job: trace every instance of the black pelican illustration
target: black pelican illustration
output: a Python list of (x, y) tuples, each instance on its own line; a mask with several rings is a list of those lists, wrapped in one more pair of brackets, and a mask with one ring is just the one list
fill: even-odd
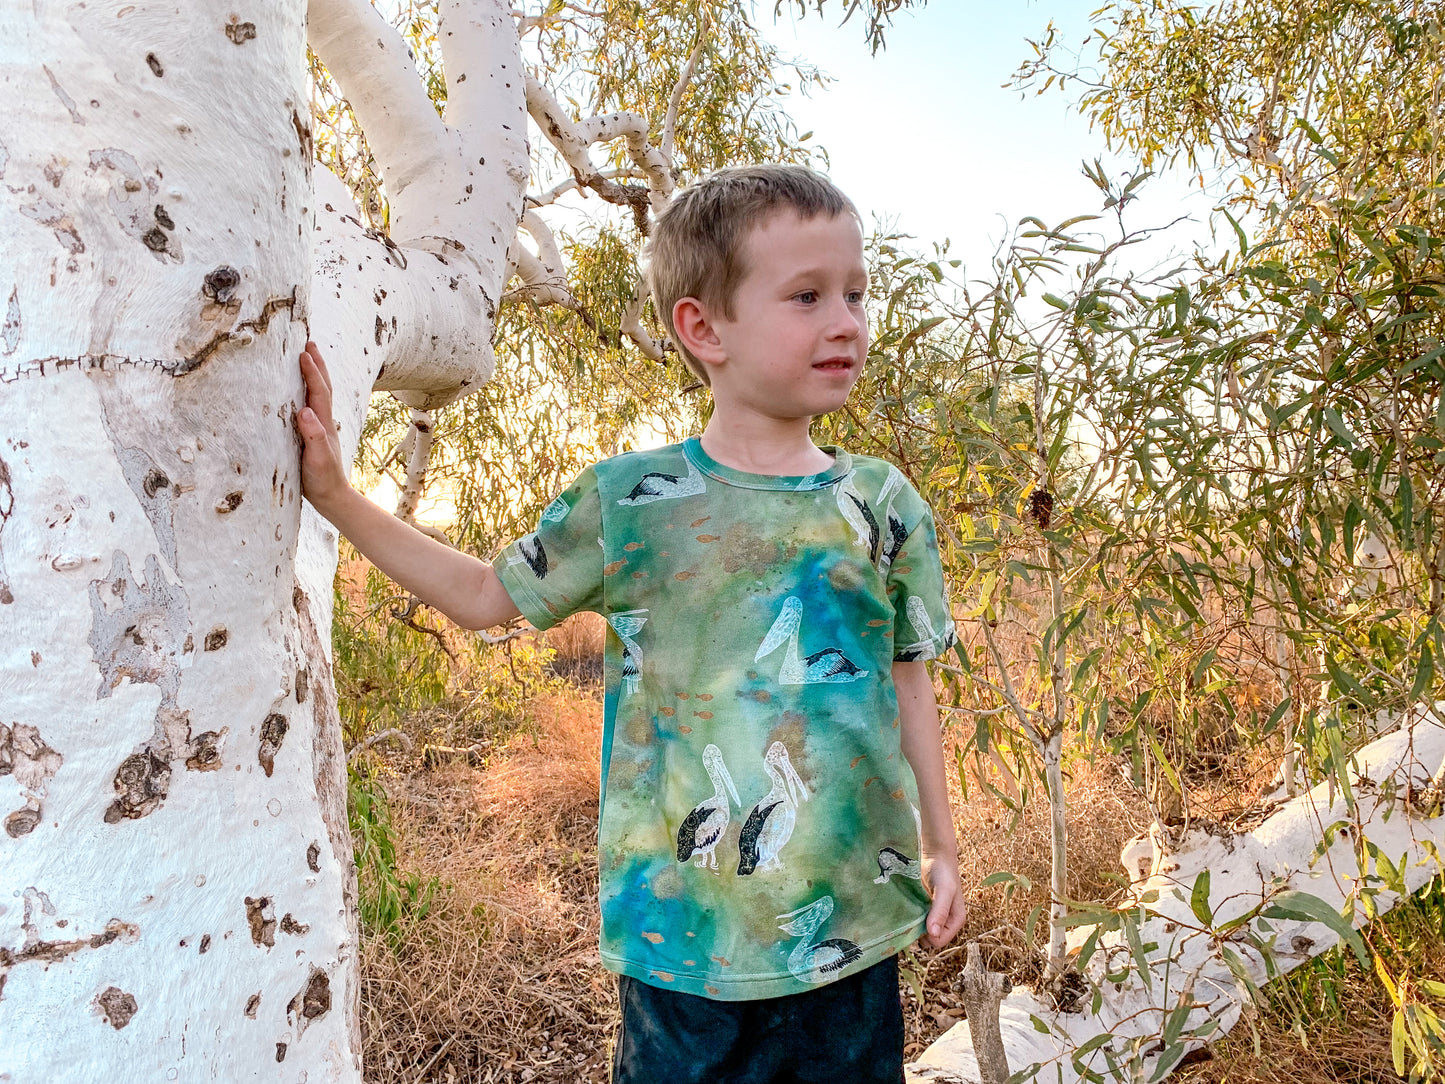
[(623, 656), (621, 668), (621, 675), (626, 693), (636, 693), (640, 683), (643, 654), (636, 637), (647, 620), (648, 609), (638, 609), (609, 614), (606, 619), (618, 636), (623, 646)]
[(689, 460), (687, 476), (679, 476), (662, 472), (649, 472), (643, 475), (626, 497), (620, 499), (617, 503), (623, 506), (642, 505), (656, 500), (673, 499), (703, 493), (705, 486), (702, 475)]
[(892, 876), (897, 875), (921, 880), (921, 865), (919, 861), (908, 857), (893, 847), (883, 847), (878, 853), (878, 864), (881, 875), (873, 880), (877, 884), (886, 884)]
[(855, 470), (851, 470), (839, 482), (836, 491), (836, 499), (841, 513), (856, 533), (855, 544), (867, 547), (871, 560), (876, 560), (880, 533), (877, 520), (854, 483)]
[(903, 486), (905, 481), (901, 472), (895, 467), (890, 467), (889, 474), (878, 496), (879, 505), (885, 508), (885, 517), (888, 536), (877, 559), (877, 566), (880, 572), (886, 574), (897, 556), (907, 538), (907, 527), (894, 510), (894, 499)]
[(789, 920), (778, 927), (784, 932), (802, 939), (789, 955), (788, 966), (793, 976), (805, 982), (820, 983), (828, 981), (837, 973), (861, 956), (861, 951), (856, 943), (841, 938), (832, 938), (815, 943), (813, 939), (834, 911), (834, 901), (830, 895), (825, 895), (806, 907), (776, 917)]
[(517, 550), (536, 578), (540, 580), (546, 576), (548, 569), (548, 559), (541, 541), (537, 534), (533, 533), (519, 540)]
[(773, 784), (768, 794), (753, 807), (745, 820), (740, 837), (738, 875), (751, 875), (755, 870), (766, 871), (784, 868), (779, 853), (792, 835), (800, 802), (810, 797), (804, 784), (791, 764), (786, 747), (779, 741), (774, 741), (764, 756), (764, 767)]
[(869, 672), (858, 667), (838, 648), (827, 648), (809, 655), (805, 660), (800, 656), (799, 641), (802, 619), (802, 601), (796, 596), (790, 596), (784, 602), (779, 614), (755, 655), (755, 662), (769, 655), (785, 642), (789, 645), (779, 673), (779, 682), (784, 685), (798, 685), (825, 682), (832, 683), (851, 682), (867, 676)]
[(677, 836), (677, 861), (683, 863), (696, 857), (696, 866), (718, 869), (715, 850), (730, 822), (730, 799), (741, 808), (741, 803), (720, 751), (716, 745), (710, 744), (703, 750), (703, 763), (714, 788), (713, 795), (691, 810), (680, 825)]

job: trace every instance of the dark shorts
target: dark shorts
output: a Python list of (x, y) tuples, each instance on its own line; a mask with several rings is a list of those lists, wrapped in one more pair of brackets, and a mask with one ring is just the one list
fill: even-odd
[(718, 1001), (655, 987), (626, 976), (619, 977), (622, 1021), (614, 1056), (612, 1084), (900, 1084), (902, 1080), (903, 1025), (896, 955), (853, 975), (798, 994), (753, 1001)]

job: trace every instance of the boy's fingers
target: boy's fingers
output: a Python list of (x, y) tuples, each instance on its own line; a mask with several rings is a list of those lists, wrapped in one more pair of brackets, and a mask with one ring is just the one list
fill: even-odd
[(319, 367), (316, 357), (308, 351), (301, 355), (301, 368), (306, 387), (307, 408), (312, 409), (323, 426), (331, 423), (331, 392), (323, 371)]
[(324, 440), (326, 436), (326, 430), (314, 410), (308, 406), (301, 409), (296, 416), (298, 429), (304, 439), (309, 443), (318, 439)]
[(926, 920), (929, 944), (935, 948), (941, 948), (953, 939), (961, 929), (967, 917), (967, 905), (959, 886), (951, 884), (945, 887), (940, 885), (936, 892)]
[(332, 395), (332, 381), (319, 349), (314, 342), (308, 342), (306, 348), (301, 355), (302, 371), (308, 385), (308, 390), (322, 390), (329, 401)]
[(305, 352), (311, 357), (325, 384), (328, 395), (332, 390), (332, 383), (329, 372), (319, 348), (314, 341), (308, 340), (305, 347)]

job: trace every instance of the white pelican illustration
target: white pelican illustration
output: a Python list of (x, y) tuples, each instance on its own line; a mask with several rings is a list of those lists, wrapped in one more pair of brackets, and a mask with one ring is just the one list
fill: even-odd
[[(940, 635), (935, 628), (921, 598), (912, 594), (906, 598), (905, 609), (908, 620), (921, 639), (895, 652), (896, 661), (911, 661), (923, 656), (926, 650), (937, 645)], [(950, 619), (944, 631), (946, 636), (953, 632), (953, 623)]]
[(695, 866), (717, 869), (718, 864), (715, 850), (730, 822), (730, 799), (741, 808), (741, 803), (719, 748), (712, 743), (705, 747), (702, 757), (704, 766), (714, 788), (714, 795), (691, 810), (677, 830), (677, 860), (682, 863), (695, 856)]
[(779, 614), (755, 655), (755, 662), (769, 655), (786, 641), (788, 648), (778, 677), (782, 685), (798, 685), (824, 682), (833, 683), (851, 682), (867, 676), (869, 672), (858, 667), (839, 649), (830, 647), (804, 658), (800, 658), (799, 641), (802, 619), (802, 601), (796, 596), (789, 596), (784, 602)]
[(867, 547), (871, 561), (877, 558), (880, 533), (877, 519), (853, 481), (857, 470), (850, 470), (840, 481), (836, 488), (836, 499), (840, 512), (856, 533), (855, 545)]
[(687, 476), (679, 476), (661, 472), (649, 472), (643, 475), (626, 497), (620, 499), (616, 502), (622, 506), (637, 506), (658, 500), (673, 499), (704, 493), (705, 487), (703, 476), (689, 459)]
[(789, 920), (778, 927), (781, 931), (802, 939), (789, 955), (788, 966), (793, 976), (805, 982), (816, 983), (825, 982), (862, 955), (858, 945), (845, 939), (833, 938), (814, 943), (817, 932), (828, 920), (834, 909), (834, 901), (830, 895), (825, 895), (806, 907), (776, 917)]
[(791, 764), (786, 747), (779, 741), (774, 741), (765, 754), (764, 767), (773, 784), (768, 794), (757, 803), (747, 815), (740, 835), (738, 875), (749, 875), (755, 872), (784, 868), (779, 853), (793, 834), (799, 804), (810, 797), (804, 784)]
[(648, 610), (644, 608), (607, 615), (607, 620), (623, 644), (623, 655), (621, 674), (626, 692), (633, 693), (637, 691), (640, 681), (643, 652), (635, 637), (647, 620)]

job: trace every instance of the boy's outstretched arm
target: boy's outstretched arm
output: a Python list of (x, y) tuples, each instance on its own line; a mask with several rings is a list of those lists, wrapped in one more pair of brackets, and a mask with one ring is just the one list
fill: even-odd
[(351, 487), (332, 413), (331, 380), (317, 346), (309, 341), (299, 361), (306, 388), (306, 406), (297, 413), (297, 427), (303, 440), (302, 487), (305, 498), (384, 574), (465, 629), (483, 629), (511, 620), (521, 615), (490, 565), (428, 537), (385, 511)]
[(967, 912), (959, 871), (956, 838), (948, 795), (939, 717), (932, 680), (923, 661), (893, 663), (892, 674), (899, 704), (902, 751), (914, 773), (919, 795), (923, 850), (920, 859), (923, 881), (933, 901), (926, 920), (926, 942), (935, 949), (945, 946), (962, 928)]

